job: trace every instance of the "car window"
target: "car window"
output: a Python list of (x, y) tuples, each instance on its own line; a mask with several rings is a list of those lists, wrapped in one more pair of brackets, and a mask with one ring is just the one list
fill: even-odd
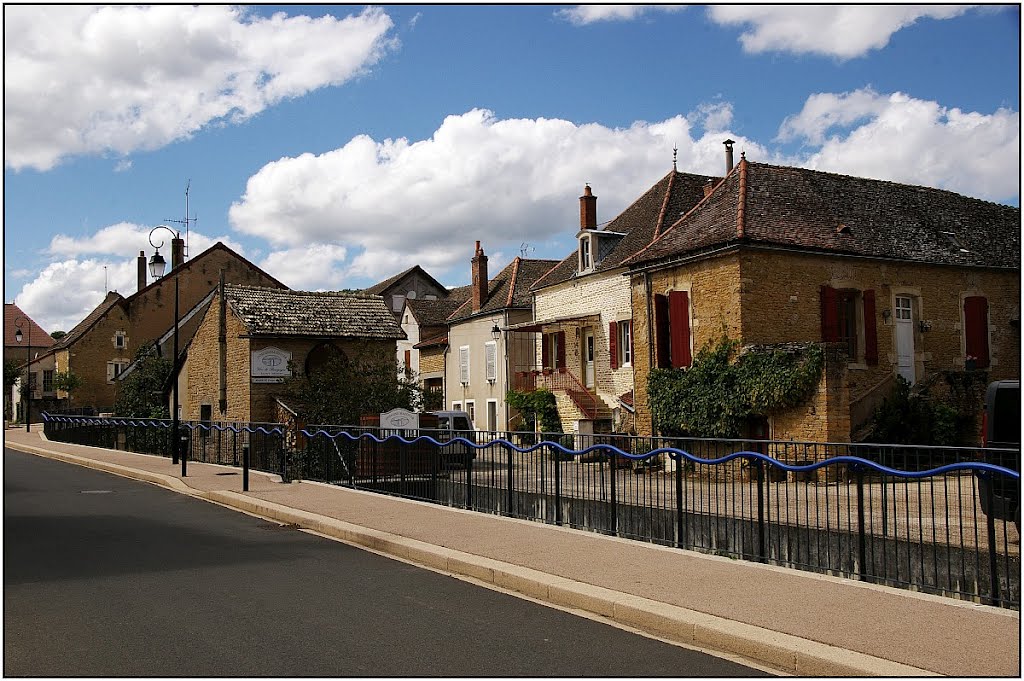
[(438, 425), (440, 429), (450, 429), (450, 424), (448, 416), (440, 416), (438, 419)]
[(469, 430), (471, 427), (468, 418), (464, 417), (456, 416), (454, 419), (454, 428), (458, 430)]

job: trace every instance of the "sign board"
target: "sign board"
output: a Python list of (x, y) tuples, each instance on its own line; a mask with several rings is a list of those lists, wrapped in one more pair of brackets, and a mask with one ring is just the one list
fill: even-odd
[(268, 347), (251, 352), (250, 372), (253, 383), (271, 382), (278, 383), (291, 376), (289, 365), (292, 356), (291, 352), (284, 351), (275, 347)]
[(402, 430), (411, 429), (419, 429), (419, 414), (410, 411), (405, 409), (397, 408), (380, 414), (380, 427), (383, 429), (398, 429)]

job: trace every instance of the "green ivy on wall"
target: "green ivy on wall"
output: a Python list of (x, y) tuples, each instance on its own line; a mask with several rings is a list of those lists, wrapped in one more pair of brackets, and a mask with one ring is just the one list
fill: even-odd
[(509, 390), (506, 396), (506, 403), (521, 413), (529, 428), (535, 428), (538, 423), (540, 432), (549, 433), (563, 433), (555, 395), (547, 389), (540, 388), (532, 391), (521, 391)]
[(701, 437), (740, 437), (748, 419), (797, 406), (808, 400), (819, 383), (824, 363), (824, 352), (820, 345), (813, 343), (791, 344), (773, 347), (740, 347), (740, 342), (724, 336), (716, 343), (710, 343), (700, 350), (689, 369), (655, 369), (649, 374), (648, 391), (654, 428), (663, 435)]

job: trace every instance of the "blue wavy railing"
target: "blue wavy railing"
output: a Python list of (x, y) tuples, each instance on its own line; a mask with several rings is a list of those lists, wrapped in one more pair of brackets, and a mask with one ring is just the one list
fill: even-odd
[(557, 442), (546, 440), (527, 447), (520, 447), (505, 439), (496, 439), (484, 444), (479, 444), (460, 436), (448, 440), (440, 441), (430, 436), (422, 435), (409, 440), (395, 433), (382, 439), (370, 433), (355, 435), (343, 430), (333, 434), (323, 429), (315, 429), (313, 433), (302, 428), (301, 433), (309, 437), (324, 435), (333, 440), (343, 436), (352, 441), (368, 438), (380, 444), (393, 440), (409, 445), (424, 441), (440, 447), (462, 444), (478, 449), (499, 445), (521, 453), (528, 453), (547, 446), (574, 457), (600, 450), (634, 460), (643, 460), (662, 454), (667, 454), (674, 459), (682, 458), (690, 462), (708, 465), (722, 464), (738, 458), (758, 460), (790, 472), (807, 472), (831, 465), (842, 464), (874, 470), (880, 473), (909, 478), (922, 478), (960, 470), (967, 470), (990, 474), (1002, 474), (1019, 481), (1020, 473), (1011, 469), (983, 462), (962, 462), (944, 465), (930, 470), (912, 472), (893, 469), (861, 457), (837, 456), (806, 465), (790, 465), (761, 453), (746, 450), (734, 452), (716, 459), (703, 459), (678, 448), (662, 447), (643, 454), (632, 454), (610, 444), (596, 444), (581, 450), (569, 449)]
[[(672, 447), (661, 447), (639, 455), (627, 452), (613, 445), (603, 443), (592, 445), (582, 450), (569, 449), (557, 441), (545, 440), (523, 448), (508, 440), (500, 438), (481, 444), (460, 436), (442, 441), (425, 434), (409, 439), (394, 433), (382, 439), (371, 433), (352, 434), (344, 430), (333, 433), (321, 428), (311, 430), (301, 429), (302, 434), (312, 439), (324, 435), (333, 441), (343, 436), (352, 441), (368, 439), (380, 444), (395, 440), (408, 446), (424, 441), (442, 448), (458, 444), (478, 449), (482, 449), (498, 445), (520, 453), (528, 453), (544, 447), (555, 449), (566, 455), (574, 457), (598, 451), (638, 461), (664, 454), (675, 460), (681, 458), (696, 464), (717, 465), (737, 459), (760, 461), (788, 472), (806, 473), (831, 465), (846, 464), (856, 469), (872, 470), (884, 474), (914, 479), (934, 476), (955, 471), (972, 471), (976, 473), (1004, 475), (1014, 480), (1020, 480), (1020, 473), (1008, 468), (984, 462), (958, 462), (923, 471), (901, 471), (864, 458), (852, 456), (836, 456), (809, 464), (800, 465), (788, 464), (758, 452), (743, 450), (712, 459), (698, 457), (684, 450)], [(53, 415), (43, 412), (43, 421), (82, 424), (155, 427), (170, 428), (173, 422), (167, 420)], [(181, 421), (178, 426), (192, 430), (245, 432), (284, 435), (284, 428), (280, 426), (271, 427), (213, 423), (209, 424)]]

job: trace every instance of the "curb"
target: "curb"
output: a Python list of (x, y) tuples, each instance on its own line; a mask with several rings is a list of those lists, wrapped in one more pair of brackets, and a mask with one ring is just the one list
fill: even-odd
[(587, 611), (618, 623), (683, 644), (741, 656), (763, 663), (775, 669), (799, 676), (941, 676), (934, 672), (778, 632), (544, 573), (531, 569), (430, 544), (227, 491), (215, 491), (204, 495), (207, 499), (260, 516), (295, 525), (350, 543), (452, 574), (465, 576), (559, 606)]
[(137, 469), (18, 443), (4, 443), (11, 449), (155, 484), (177, 492), (223, 505), (238, 510), (317, 532), (326, 536), (451, 574), (468, 577), (554, 605), (589, 612), (626, 626), (686, 645), (748, 658), (785, 673), (801, 676), (869, 676), (898, 677), (942, 676), (935, 672), (700, 612), (572, 580), (562, 577), (368, 528), (229, 491), (205, 492), (191, 488), (177, 477)]

